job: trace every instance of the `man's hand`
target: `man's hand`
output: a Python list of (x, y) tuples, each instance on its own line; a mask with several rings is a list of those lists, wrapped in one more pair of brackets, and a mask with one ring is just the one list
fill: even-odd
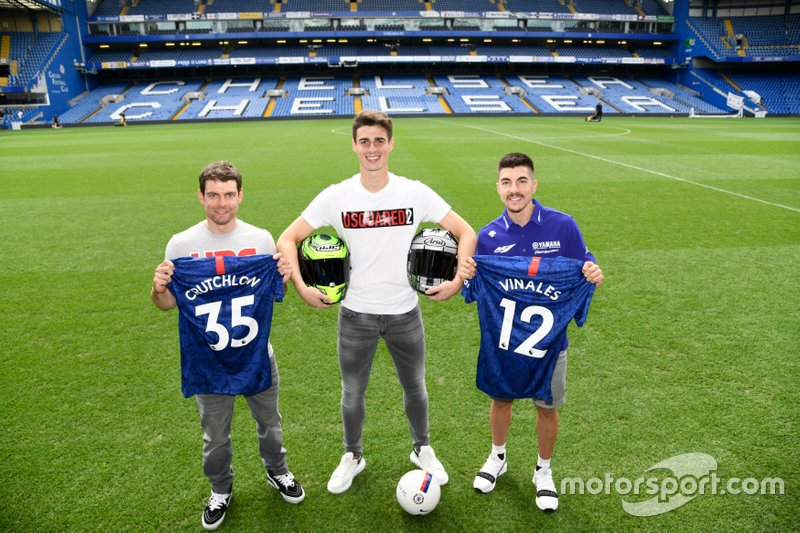
[(153, 282), (153, 292), (156, 294), (162, 294), (167, 290), (167, 286), (171, 281), (172, 275), (174, 271), (174, 264), (169, 260), (165, 260), (156, 267)]
[(171, 309), (176, 306), (176, 301), (174, 295), (169, 291), (167, 286), (171, 281), (174, 270), (174, 264), (169, 260), (165, 260), (156, 267), (154, 275), (151, 293), (151, 299), (158, 308), (165, 310)]
[(457, 276), (454, 280), (446, 281), (435, 287), (428, 288), (425, 292), (429, 299), (435, 301), (445, 301), (457, 294), (463, 285), (461, 279)]
[(473, 257), (467, 257), (463, 260), (459, 260), (458, 269), (457, 274), (464, 280), (470, 280), (476, 275), (477, 271), (477, 264)]
[(592, 262), (588, 261), (584, 263), (582, 268), (582, 272), (585, 278), (588, 282), (593, 284), (597, 287), (601, 286), (604, 280), (604, 276), (599, 266)]
[(286, 284), (289, 280), (293, 271), (291, 263), (279, 252), (273, 254), (273, 259), (277, 261), (277, 269), (282, 278), (283, 283)]
[(333, 303), (332, 299), (323, 293), (318, 289), (314, 287), (310, 287), (305, 285), (299, 286), (295, 283), (295, 287), (299, 295), (309, 306), (319, 308), (325, 308), (330, 307)]

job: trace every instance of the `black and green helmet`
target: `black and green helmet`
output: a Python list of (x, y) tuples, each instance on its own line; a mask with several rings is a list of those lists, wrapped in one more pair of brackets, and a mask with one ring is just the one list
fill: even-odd
[(340, 302), (345, 296), (350, 273), (350, 261), (349, 252), (344, 242), (336, 236), (325, 234), (315, 234), (304, 239), (298, 248), (298, 256), (301, 275), (306, 285), (315, 287), (332, 299), (334, 304)]

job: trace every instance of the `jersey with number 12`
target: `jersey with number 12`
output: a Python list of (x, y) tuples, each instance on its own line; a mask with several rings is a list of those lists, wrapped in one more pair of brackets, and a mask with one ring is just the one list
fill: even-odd
[(269, 388), (272, 382), (268, 345), (274, 301), (281, 301), (284, 293), (282, 279), (277, 270), (277, 262), (269, 255), (252, 255), (243, 257), (181, 258), (173, 259), (175, 269), (169, 288), (175, 296), (179, 312), (179, 328), (181, 359), (182, 391), (186, 398), (196, 394), (252, 395)]
[(562, 257), (547, 258), (537, 257), (530, 258), (487, 255), (474, 257), (477, 264), (477, 275), (466, 283), (462, 291), (466, 303), (477, 302), (481, 336), (476, 382), (477, 387), (491, 397), (499, 399), (534, 398), (552, 402), (551, 382), (553, 373), (569, 324), (573, 318), (580, 327), (585, 322), (595, 286), (586, 281), (582, 273), (583, 261)]

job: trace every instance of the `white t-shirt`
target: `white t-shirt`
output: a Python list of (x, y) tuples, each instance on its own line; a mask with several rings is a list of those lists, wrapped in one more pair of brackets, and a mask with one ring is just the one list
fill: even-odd
[(409, 284), (406, 272), (407, 254), (418, 227), (422, 222), (440, 222), (452, 208), (426, 184), (389, 173), (389, 183), (380, 191), (373, 193), (366, 190), (360, 182), (360, 174), (323, 190), (301, 214), (312, 227), (331, 226), (346, 243), (351, 255), (351, 274), (347, 292), (342, 304), (353, 311), (374, 314), (401, 314), (412, 310), (419, 302), (416, 293)]

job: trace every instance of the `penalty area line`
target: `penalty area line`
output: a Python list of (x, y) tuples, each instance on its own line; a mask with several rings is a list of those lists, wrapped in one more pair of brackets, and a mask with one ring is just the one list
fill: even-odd
[(795, 212), (800, 214), (800, 208), (797, 208), (765, 200), (709, 185), (646, 168), (586, 153), (571, 149), (553, 145), (539, 141), (502, 132), (476, 126), (466, 125), (460, 124), (459, 127), (468, 128), (542, 146), (549, 148), (566, 152), (604, 162), (609, 164), (616, 165), (661, 177), (667, 179), (688, 184), (747, 200)]

